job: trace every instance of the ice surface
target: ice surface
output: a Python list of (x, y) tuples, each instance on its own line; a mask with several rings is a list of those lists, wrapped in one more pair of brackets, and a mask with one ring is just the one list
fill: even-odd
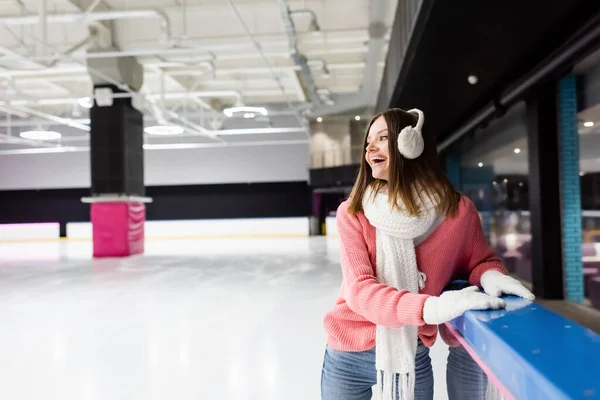
[[(337, 240), (321, 238), (281, 239), (242, 239), (146, 241), (146, 255), (123, 259), (91, 259), (91, 242), (0, 243), (0, 355), (0, 399), (66, 399), (89, 400), (126, 399), (293, 400), (320, 400), (319, 384), (325, 340), (322, 319), (333, 303), (341, 280)], [(436, 377), (436, 399), (445, 399), (445, 356), (447, 350), (439, 340), (432, 352)]]

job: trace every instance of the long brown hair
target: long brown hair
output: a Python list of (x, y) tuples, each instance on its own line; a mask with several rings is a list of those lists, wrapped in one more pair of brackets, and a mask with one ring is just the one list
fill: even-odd
[[(367, 139), (370, 128), (378, 118), (383, 117), (387, 125), (388, 131), (389, 161), (389, 175), (387, 184), (388, 197), (391, 205), (399, 209), (403, 207), (405, 211), (414, 216), (419, 216), (421, 195), (426, 195), (437, 203), (436, 211), (441, 216), (454, 216), (458, 209), (461, 195), (450, 182), (443, 171), (437, 151), (434, 138), (427, 133), (426, 120), (423, 128), (424, 150), (422, 154), (415, 159), (407, 159), (400, 154), (397, 146), (399, 133), (406, 126), (417, 126), (418, 116), (400, 109), (389, 109), (374, 116), (367, 128), (363, 142), (363, 149), (367, 148)], [(363, 197), (370, 186), (377, 192), (386, 186), (386, 181), (373, 178), (372, 171), (363, 154), (361, 161), (359, 173), (350, 197), (350, 204), (348, 210), (353, 215), (363, 210)]]

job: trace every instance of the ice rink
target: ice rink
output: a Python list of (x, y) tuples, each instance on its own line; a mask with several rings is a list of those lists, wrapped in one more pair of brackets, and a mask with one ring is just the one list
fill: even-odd
[[(325, 342), (322, 318), (332, 305), (341, 281), (337, 239), (328, 238), (281, 239), (147, 240), (145, 255), (122, 259), (92, 259), (91, 241), (12, 243), (0, 243), (0, 360), (0, 399), (66, 399), (89, 400), (121, 399), (316, 400), (320, 399), (319, 383)], [(432, 351), (436, 382), (436, 399), (445, 399), (445, 358), (447, 351), (440, 339)]]

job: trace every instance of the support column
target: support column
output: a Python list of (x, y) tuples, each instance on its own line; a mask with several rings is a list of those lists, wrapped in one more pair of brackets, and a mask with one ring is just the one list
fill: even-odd
[(561, 184), (562, 218), (563, 258), (566, 299), (572, 301), (580, 303), (584, 300), (584, 287), (582, 265), (582, 216), (581, 203), (579, 145), (577, 106), (577, 89), (575, 76), (570, 75), (562, 79), (559, 86), (560, 149)]
[(92, 65), (96, 71), (100, 71), (113, 82), (107, 82), (93, 74), (95, 99), (90, 113), (91, 125), (90, 139), (91, 185), (91, 197), (83, 200), (91, 204), (91, 220), (93, 227), (93, 257), (124, 257), (144, 252), (145, 203), (151, 200), (145, 197), (143, 137), (144, 133), (143, 113), (134, 107), (131, 96), (118, 97), (124, 92), (123, 87), (117, 87), (114, 82), (124, 82), (131, 91), (138, 91), (142, 84), (143, 78), (139, 64), (134, 59), (102, 60), (102, 64)]
[(540, 298), (549, 299), (563, 299), (562, 247), (561, 226), (560, 182), (558, 122), (557, 107), (557, 86), (551, 83), (539, 90), (527, 104), (528, 144), (529, 184), (529, 197), (531, 217), (532, 252), (532, 277), (534, 293)]

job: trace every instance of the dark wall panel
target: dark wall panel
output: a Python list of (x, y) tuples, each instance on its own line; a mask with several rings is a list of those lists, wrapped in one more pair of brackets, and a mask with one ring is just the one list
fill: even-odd
[[(311, 212), (311, 190), (306, 182), (284, 182), (277, 183), (215, 185), (169, 186), (146, 187), (146, 195), (153, 198), (153, 202), (147, 205), (147, 219), (152, 220), (187, 219), (231, 218), (274, 217), (309, 216)], [(81, 198), (90, 195), (90, 189), (60, 189), (59, 190), (0, 191), (0, 223), (51, 222), (74, 222), (89, 221), (89, 204), (81, 203)]]

